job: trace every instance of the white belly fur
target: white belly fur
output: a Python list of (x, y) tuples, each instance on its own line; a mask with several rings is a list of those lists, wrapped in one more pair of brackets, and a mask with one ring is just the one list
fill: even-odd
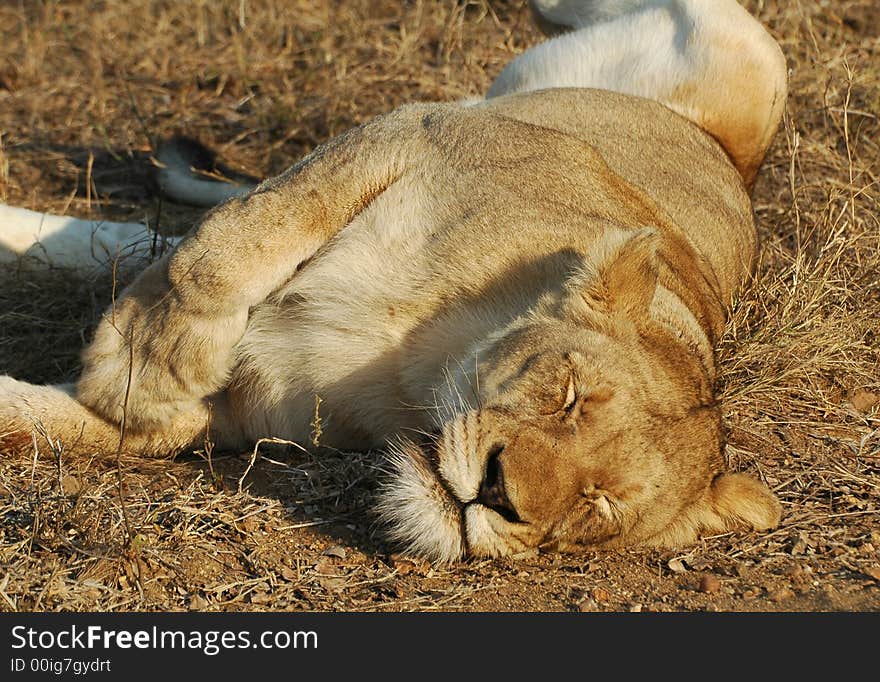
[[(400, 418), (388, 423), (389, 410), (396, 414), (406, 401), (396, 380), (400, 346), (419, 318), (412, 293), (421, 290), (420, 281), (429, 273), (427, 241), (431, 239), (431, 197), (419, 196), (425, 185), (403, 179), (383, 194), (360, 215), (278, 294), (254, 310), (245, 335), (239, 346), (240, 361), (229, 392), (252, 437), (271, 435), (297, 440), (308, 438), (314, 421), (316, 396), (321, 400), (319, 413), (328, 446), (368, 447), (382, 444), (386, 436), (399, 430)], [(422, 419), (412, 410), (415, 426)]]

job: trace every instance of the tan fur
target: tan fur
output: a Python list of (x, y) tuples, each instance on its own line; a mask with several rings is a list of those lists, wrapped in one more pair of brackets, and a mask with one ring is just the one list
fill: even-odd
[[(178, 414), (162, 432), (145, 434), (128, 431), (123, 435), (122, 424), (109, 422), (82, 405), (74, 396), (74, 385), (36, 386), (0, 376), (0, 395), (4, 398), (0, 404), (0, 448), (15, 451), (29, 449), (34, 445), (41, 451), (56, 449), (71, 454), (84, 453), (108, 458), (118, 454), (152, 456), (166, 456), (203, 444), (210, 419), (207, 410)], [(216, 401), (215, 411), (222, 410), (222, 401)]]
[[(78, 450), (113, 447), (112, 425), (126, 417), (134, 447), (149, 452), (186, 447), (199, 437), (208, 406), (220, 407), (211, 430), (218, 445), (232, 448), (266, 435), (305, 440), (311, 429), (316, 395), (321, 398), (324, 444), (340, 448), (388, 447), (390, 474), (379, 506), (392, 536), (412, 552), (447, 561), (467, 554), (500, 555), (538, 546), (552, 548), (687, 543), (701, 533), (737, 528), (767, 529), (779, 522), (779, 505), (763, 483), (724, 471), (718, 410), (713, 396), (715, 344), (723, 329), (727, 308), (755, 259), (756, 238), (747, 188), (771, 138), (738, 142), (747, 131), (710, 97), (695, 115), (650, 99), (605, 90), (570, 88), (508, 94), (473, 104), (407, 105), (326, 144), (286, 173), (217, 208), (169, 255), (146, 270), (105, 317), (86, 353), (75, 396), (7, 381), (0, 389), (8, 404), (0, 413), (0, 433), (21, 433), (38, 419)], [(778, 125), (779, 104), (772, 97), (745, 101), (749, 117)], [(749, 54), (779, 82), (778, 62), (761, 60), (761, 48)], [(75, 425), (85, 424), (88, 436), (70, 441)]]

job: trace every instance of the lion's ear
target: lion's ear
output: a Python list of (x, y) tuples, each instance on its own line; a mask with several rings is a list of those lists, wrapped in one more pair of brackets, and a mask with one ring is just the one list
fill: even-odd
[(619, 314), (632, 319), (642, 319), (646, 316), (657, 286), (658, 273), (657, 258), (657, 248), (659, 237), (655, 229), (647, 227), (632, 231), (621, 231), (610, 237), (597, 253), (590, 254), (590, 264), (568, 283), (576, 309), (585, 307), (584, 313)]
[(781, 515), (781, 506), (775, 496), (765, 484), (745, 474), (737, 473), (721, 473), (714, 478), (703, 502), (697, 521), (705, 530), (720, 532), (733, 529), (767, 530), (776, 527), (779, 523)]

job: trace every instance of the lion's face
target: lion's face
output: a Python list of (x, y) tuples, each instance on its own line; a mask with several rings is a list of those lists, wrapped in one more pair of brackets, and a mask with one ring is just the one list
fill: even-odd
[(778, 504), (764, 485), (739, 474), (724, 474), (719, 419), (705, 371), (668, 329), (656, 324), (635, 324), (629, 315), (616, 315), (613, 309), (585, 309), (583, 296), (576, 296), (515, 322), (480, 349), (478, 371), (451, 383), (458, 394), (473, 393), (473, 399), (452, 401), (461, 408), (446, 415), (436, 435), (421, 443), (402, 441), (393, 454), (394, 475), (385, 489), (382, 510), (393, 537), (415, 553), (449, 561), (468, 555), (496, 556), (514, 554), (536, 547), (564, 550), (631, 544), (673, 545), (692, 541), (698, 533), (740, 526), (766, 528), (778, 523)]

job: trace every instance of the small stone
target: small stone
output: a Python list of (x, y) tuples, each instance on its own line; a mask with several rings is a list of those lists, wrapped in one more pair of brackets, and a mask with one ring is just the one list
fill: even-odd
[(392, 565), (399, 575), (407, 575), (411, 573), (415, 570), (415, 562), (408, 558), (400, 555), (391, 555), (390, 560)]
[(71, 591), (60, 577), (56, 576), (48, 585), (46, 594), (47, 598), (65, 599)]
[(743, 600), (749, 601), (754, 599), (760, 594), (760, 590), (756, 588), (748, 588), (743, 591), (742, 596)]
[(76, 495), (81, 491), (82, 487), (78, 478), (72, 475), (68, 474), (62, 477), (61, 482), (61, 487), (63, 495)]
[(420, 575), (429, 577), (434, 573), (430, 562), (426, 560), (413, 558), (398, 554), (393, 554), (390, 558), (390, 563), (399, 575), (406, 575), (415, 572)]
[(688, 570), (684, 562), (681, 558), (674, 558), (669, 560), (667, 566), (668, 564), (669, 569), (676, 573), (682, 573)]
[(643, 608), (642, 604), (636, 604), (632, 605), (628, 610), (632, 613), (638, 613), (642, 612), (642, 608)]
[(321, 576), (318, 580), (324, 589), (330, 592), (336, 592), (340, 591), (345, 587), (346, 583), (345, 577)]
[(868, 506), (868, 502), (852, 494), (848, 494), (843, 497), (843, 501), (847, 506), (852, 507), (858, 509), (864, 509)]
[(251, 533), (258, 530), (260, 524), (256, 516), (250, 516), (239, 523), (240, 528), (246, 532)]
[(347, 554), (345, 548), (339, 545), (333, 545), (325, 550), (322, 554), (326, 556), (337, 558), (341, 560), (346, 560)]
[(320, 556), (315, 565), (315, 571), (320, 574), (329, 575), (337, 575), (337, 565), (333, 558), (325, 556)]
[(189, 600), (188, 606), (190, 610), (197, 611), (203, 610), (208, 607), (208, 602), (202, 597), (198, 595), (193, 595)]
[(707, 573), (700, 578), (699, 591), (704, 593), (711, 594), (718, 592), (721, 588), (721, 582), (719, 578), (713, 574)]
[(793, 544), (789, 552), (793, 555), (801, 555), (805, 553), (807, 548), (807, 544), (803, 537), (799, 537)]
[(263, 591), (256, 591), (250, 594), (250, 602), (253, 604), (266, 604), (271, 601), (271, 597), (267, 592)]
[(611, 598), (610, 592), (606, 589), (602, 587), (595, 587), (591, 592), (592, 597), (595, 601), (599, 603), (606, 602)]
[(148, 543), (148, 538), (144, 534), (138, 533), (132, 539), (130, 545), (131, 552), (135, 554), (139, 553), (143, 549), (145, 548)]
[(598, 610), (597, 602), (590, 598), (588, 598), (581, 601), (578, 605), (578, 610), (581, 612), (593, 612)]
[(862, 413), (868, 413), (876, 406), (880, 405), (880, 394), (863, 389), (859, 389), (850, 394), (849, 401), (856, 410)]
[(790, 579), (792, 584), (800, 590), (808, 591), (812, 580), (810, 574), (799, 564), (795, 564), (786, 570), (786, 574)]
[(775, 603), (779, 603), (787, 600), (795, 596), (793, 591), (787, 587), (784, 587), (774, 590), (768, 595), (769, 599)]

